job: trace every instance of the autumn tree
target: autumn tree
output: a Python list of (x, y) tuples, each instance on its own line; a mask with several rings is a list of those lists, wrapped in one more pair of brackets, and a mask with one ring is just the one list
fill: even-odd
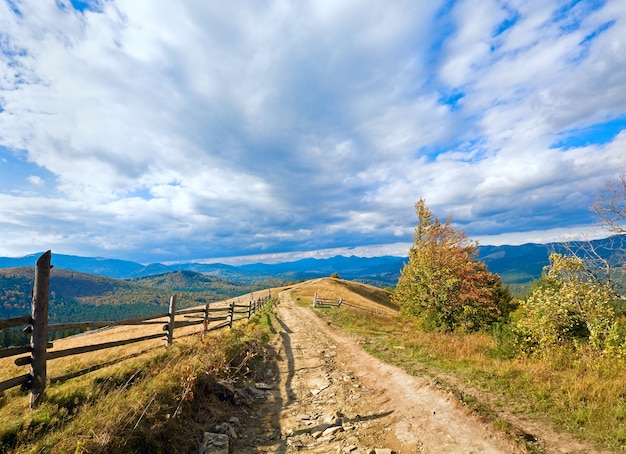
[(512, 299), (507, 288), (503, 286), (499, 276), (488, 271), (485, 265), (477, 260), (478, 242), (469, 240), (464, 232), (453, 228), (450, 216), (444, 224), (438, 220), (428, 208), (423, 198), (415, 205), (418, 221), (414, 236), (414, 243), (409, 250), (409, 260), (403, 268), (393, 296), (395, 303), (400, 306), (404, 314), (416, 317), (423, 328), (449, 331), (454, 330), (475, 331), (488, 326), (497, 321), (505, 320), (512, 308)]

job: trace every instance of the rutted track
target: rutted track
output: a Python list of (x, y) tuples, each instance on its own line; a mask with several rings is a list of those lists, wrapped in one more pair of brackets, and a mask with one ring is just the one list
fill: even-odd
[(288, 289), (280, 294), (280, 302), (275, 309), (280, 328), (276, 344), (278, 372), (268, 377), (267, 383), (273, 387), (252, 418), (257, 420), (256, 429), (243, 434), (234, 444), (233, 452), (250, 453), (270, 452), (277, 453), (303, 452), (320, 453), (366, 453), (373, 448), (388, 449), (398, 453), (509, 453), (522, 452), (514, 441), (486, 425), (449, 395), (443, 393), (421, 378), (410, 376), (398, 368), (384, 363), (372, 357), (361, 349), (356, 339), (329, 326), (309, 309), (295, 305)]

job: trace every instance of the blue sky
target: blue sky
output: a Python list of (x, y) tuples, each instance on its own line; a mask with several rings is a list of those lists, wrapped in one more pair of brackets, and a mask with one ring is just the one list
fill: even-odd
[(454, 223), (483, 244), (543, 242), (604, 236), (588, 209), (603, 184), (626, 170), (626, 10), (622, 1), (478, 0), (456, 1), (280, 0), (229, 2), (138, 0), (128, 1), (0, 0), (0, 256), (19, 256), (48, 249), (58, 253), (119, 258), (147, 263), (198, 260), (235, 262), (284, 260), (340, 254), (371, 255), (407, 255), (416, 221), (414, 206), (421, 196), (440, 219), (452, 215)]

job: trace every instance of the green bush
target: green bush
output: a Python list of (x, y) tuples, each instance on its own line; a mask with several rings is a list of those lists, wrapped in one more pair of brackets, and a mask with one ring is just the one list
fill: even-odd
[(550, 263), (540, 280), (536, 284), (532, 292), (520, 306), (520, 317), (515, 326), (518, 337), (518, 343), (523, 351), (532, 352), (543, 350), (559, 345), (570, 345), (574, 347), (582, 343), (587, 344), (597, 351), (604, 351), (609, 340), (612, 350), (619, 349), (623, 339), (615, 326), (617, 319), (613, 310), (613, 294), (608, 286), (589, 280), (583, 273), (583, 262), (579, 257), (551, 254)]

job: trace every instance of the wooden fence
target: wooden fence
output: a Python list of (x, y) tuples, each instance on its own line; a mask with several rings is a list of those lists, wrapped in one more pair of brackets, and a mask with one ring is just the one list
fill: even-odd
[(338, 300), (326, 298), (319, 297), (317, 292), (315, 292), (313, 302), (313, 307), (322, 308), (339, 308), (343, 303), (343, 299), (339, 298)]
[(319, 297), (317, 292), (315, 292), (312, 306), (315, 308), (338, 308), (342, 306), (352, 308), (362, 312), (364, 312), (375, 315), (392, 316), (391, 309), (388, 311), (383, 310), (379, 310), (377, 305), (374, 310), (373, 309), (354, 304), (350, 304), (341, 298), (337, 299)]
[[(14, 362), (17, 366), (30, 365), (30, 372), (0, 382), (0, 394), (5, 390), (19, 386), (25, 389), (30, 389), (30, 408), (36, 408), (43, 398), (47, 382), (54, 383), (82, 375), (138, 355), (130, 355), (57, 377), (47, 379), (47, 361), (54, 359), (91, 352), (164, 337), (166, 348), (173, 344), (175, 329), (197, 325), (202, 325), (201, 333), (226, 328), (232, 328), (234, 321), (248, 319), (264, 306), (271, 299), (271, 290), (265, 296), (251, 301), (247, 304), (232, 303), (219, 307), (207, 303), (204, 308), (176, 309), (177, 295), (171, 297), (168, 312), (149, 316), (110, 322), (85, 322), (54, 324), (48, 324), (48, 308), (51, 261), (51, 251), (47, 251), (36, 262), (31, 315), (0, 320), (0, 330), (26, 325), (24, 331), (31, 334), (30, 346), (14, 347), (0, 349), (0, 359), (29, 353), (30, 355), (16, 358)], [(48, 339), (48, 332), (72, 329), (89, 329), (111, 327), (125, 325), (162, 325), (160, 332), (133, 338), (71, 348), (49, 352), (53, 345)], [(183, 316), (188, 320), (176, 320), (176, 316)], [(168, 319), (164, 325), (163, 318)], [(186, 335), (198, 334), (194, 332)]]

